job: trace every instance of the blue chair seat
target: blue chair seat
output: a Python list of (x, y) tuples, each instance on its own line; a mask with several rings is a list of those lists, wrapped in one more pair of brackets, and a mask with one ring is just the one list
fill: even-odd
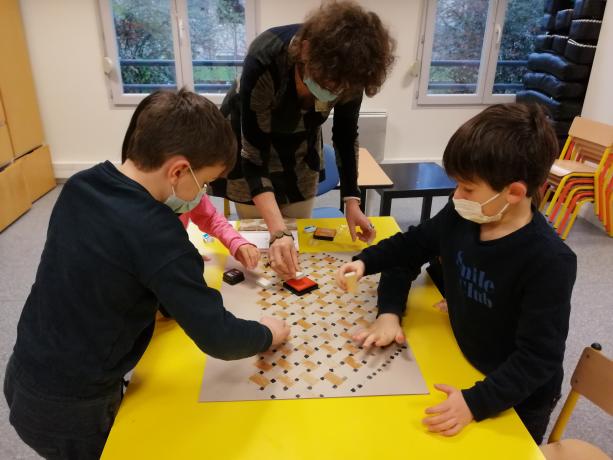
[(334, 189), (338, 184), (340, 179), (338, 169), (336, 162), (336, 156), (333, 147), (327, 144), (324, 144), (323, 149), (323, 154), (325, 175), (325, 179), (318, 184), (318, 189), (316, 195), (320, 196)]
[[(323, 154), (325, 173), (325, 179), (318, 184), (317, 196), (320, 196), (334, 189), (339, 184), (339, 174), (336, 162), (336, 156), (333, 147), (327, 144), (323, 145)], [(314, 218), (331, 218), (344, 217), (344, 213), (337, 208), (331, 207), (322, 207), (313, 209), (312, 216)]]
[(321, 207), (313, 209), (312, 214), (312, 218), (333, 218), (344, 217), (344, 214), (338, 208), (330, 207)]

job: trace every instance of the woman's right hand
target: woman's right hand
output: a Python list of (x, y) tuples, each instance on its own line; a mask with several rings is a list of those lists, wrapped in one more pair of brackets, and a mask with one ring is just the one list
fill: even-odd
[(288, 236), (283, 236), (282, 238), (278, 238), (270, 245), (268, 254), (271, 267), (277, 274), (285, 280), (293, 279), (296, 275), (296, 272), (300, 271), (298, 260), (298, 254), (294, 244), (294, 239)]

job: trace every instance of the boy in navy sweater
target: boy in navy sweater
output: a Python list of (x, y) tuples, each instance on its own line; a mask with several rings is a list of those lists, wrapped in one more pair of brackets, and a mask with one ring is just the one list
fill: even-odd
[(283, 342), (289, 333), (289, 326), (276, 318), (262, 318), (261, 323), (238, 319), (225, 309), (219, 292), (207, 286), (203, 279), (203, 261), (174, 212), (188, 211), (200, 203), (205, 184), (232, 168), (236, 145), (230, 126), (213, 103), (191, 91), (157, 91), (143, 100), (133, 115), (134, 129), (127, 145), (127, 160), (118, 168), (108, 161), (76, 174), (65, 184), (51, 215), (46, 242), (33, 286), (20, 318), (16, 343), (6, 371), (4, 391), (10, 410), (10, 421), (21, 438), (41, 456), (56, 459), (98, 459), (102, 451), (121, 399), (122, 378), (139, 360), (151, 339), (158, 305), (163, 304), (199, 347), (209, 355), (228, 360), (248, 357)]
[(442, 259), (446, 299), (452, 328), (461, 350), (469, 361), (487, 377), (471, 387), (460, 390), (448, 385), (434, 385), (448, 395), (446, 401), (426, 410), (425, 424), (430, 431), (452, 436), (473, 420), (480, 421), (513, 406), (537, 443), (541, 442), (552, 410), (559, 397), (563, 373), (562, 366), (569, 321), (571, 294), (576, 275), (576, 256), (556, 235), (533, 204), (557, 154), (557, 140), (541, 109), (536, 106), (510, 104), (491, 106), (464, 124), (452, 137), (444, 152), (443, 161), (446, 172), (459, 183), (452, 200), (432, 219), (368, 248), (339, 270), (337, 280), (345, 288), (344, 273), (357, 272), (358, 277), (383, 271), (379, 288), (379, 316), (369, 328), (358, 333), (355, 338), (366, 346), (384, 346), (393, 341), (404, 342), (400, 320), (404, 312), (411, 280), (418, 275), (423, 264), (437, 255)]

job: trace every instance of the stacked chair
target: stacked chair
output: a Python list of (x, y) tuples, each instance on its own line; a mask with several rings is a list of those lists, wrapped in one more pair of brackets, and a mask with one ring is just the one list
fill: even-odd
[(586, 118), (576, 117), (573, 121), (559, 159), (554, 162), (543, 190), (543, 197), (540, 208), (561, 238), (566, 239), (582, 205), (593, 201), (596, 214), (603, 224), (609, 236), (613, 236), (613, 126), (593, 121)]
[(524, 75), (523, 82), (525, 89), (517, 93), (517, 102), (536, 102), (548, 108), (553, 126), (562, 145), (574, 117), (580, 115), (595, 53), (606, 4), (606, 0), (545, 0), (545, 13), (541, 22), (542, 27), (546, 33), (537, 36), (534, 43), (535, 52), (528, 57), (528, 72)]

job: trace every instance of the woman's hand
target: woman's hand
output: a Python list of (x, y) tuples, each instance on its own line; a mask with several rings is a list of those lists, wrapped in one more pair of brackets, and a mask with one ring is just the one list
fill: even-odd
[(284, 236), (277, 239), (271, 244), (268, 252), (271, 268), (281, 277), (285, 280), (294, 279), (297, 271), (300, 271), (298, 260), (298, 254), (294, 244), (294, 239), (288, 236)]
[[(293, 238), (288, 236), (284, 236), (273, 241), (269, 248), (268, 254), (271, 267), (279, 276), (286, 280), (295, 278), (296, 272), (300, 270), (298, 262), (298, 254), (294, 244)], [(272, 192), (265, 192), (253, 197), (253, 201), (266, 224), (271, 235), (277, 232), (287, 230), (284, 220), (278, 205)]]
[[(356, 241), (356, 237), (366, 243), (372, 242), (376, 236), (375, 228), (359, 207), (359, 201), (356, 199), (348, 199), (345, 204), (346, 212), (346, 218), (352, 241)], [(356, 232), (356, 226), (360, 226), (361, 232)]]

